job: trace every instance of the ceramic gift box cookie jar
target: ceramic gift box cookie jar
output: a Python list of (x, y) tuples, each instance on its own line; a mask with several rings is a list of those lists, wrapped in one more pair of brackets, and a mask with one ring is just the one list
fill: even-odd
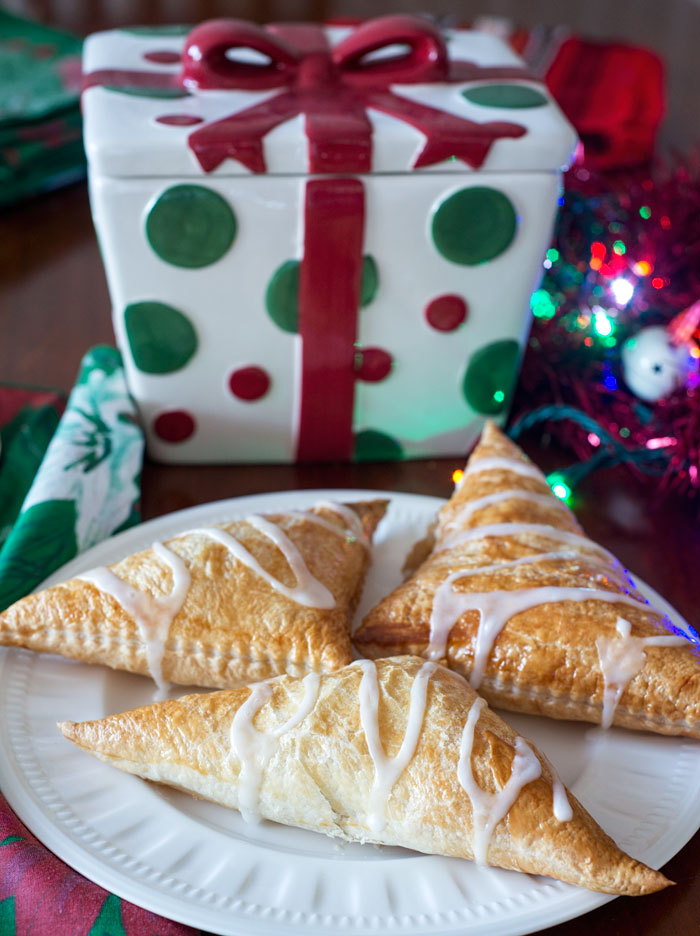
[(561, 177), (576, 137), (551, 99), (508, 47), (490, 35), (463, 30), (442, 31), (420, 17), (390, 16), (343, 28), (306, 24), (257, 25), (222, 19), (187, 29), (111, 31), (94, 35), (86, 42), (84, 112), (93, 212), (107, 272), (118, 342), (124, 354), (127, 375), (155, 459), (181, 462), (373, 459), (463, 454), (488, 416), (505, 418), (529, 322), (529, 301), (551, 233)]

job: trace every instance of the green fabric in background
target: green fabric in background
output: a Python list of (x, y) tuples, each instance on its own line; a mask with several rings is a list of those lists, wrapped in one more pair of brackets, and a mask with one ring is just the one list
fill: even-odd
[(82, 124), (79, 105), (81, 40), (60, 31), (25, 20), (0, 9), (0, 206), (79, 179), (85, 175), (85, 159), (82, 142)]

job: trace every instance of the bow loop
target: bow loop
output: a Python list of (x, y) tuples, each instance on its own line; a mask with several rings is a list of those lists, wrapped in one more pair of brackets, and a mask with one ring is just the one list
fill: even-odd
[[(293, 83), (301, 57), (299, 53), (280, 38), (254, 24), (234, 19), (220, 19), (208, 21), (196, 27), (189, 33), (183, 52), (182, 84), (187, 88), (216, 89), (266, 90)], [(267, 60), (262, 62), (231, 56), (237, 50), (250, 50)]]
[(376, 86), (378, 82), (384, 85), (444, 81), (448, 75), (448, 57), (445, 42), (439, 30), (429, 22), (414, 16), (392, 15), (374, 19), (363, 24), (334, 48), (332, 55), (334, 63), (343, 74), (345, 80), (357, 85)]

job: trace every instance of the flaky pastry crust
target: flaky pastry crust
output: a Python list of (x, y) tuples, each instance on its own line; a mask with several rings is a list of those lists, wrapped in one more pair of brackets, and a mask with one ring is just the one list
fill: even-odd
[[(494, 640), (478, 690), (495, 707), (564, 719), (601, 723), (605, 684), (596, 640), (616, 641), (618, 617), (630, 621), (632, 637), (652, 637), (671, 633), (661, 614), (642, 604), (643, 599), (620, 564), (585, 537), (573, 513), (552, 495), (545, 479), (516, 473), (502, 466), (469, 472), (439, 514), (431, 551), (410, 577), (370, 611), (352, 638), (362, 655), (375, 658), (399, 653), (424, 654), (429, 645), (431, 616), (437, 592), (450, 575), (466, 569), (471, 573), (452, 584), (455, 594), (499, 592), (547, 586), (594, 589), (641, 598), (639, 607), (590, 599), (545, 602), (511, 616)], [(646, 646), (643, 666), (627, 683), (614, 711), (613, 724), (629, 728), (700, 738), (700, 668), (697, 649), (689, 640), (682, 646)], [(451, 667), (469, 678), (473, 671), (479, 611), (469, 609), (460, 615), (449, 633), (444, 660)], [(524, 453), (492, 424), (487, 425), (466, 469), (484, 459), (513, 460), (531, 466)], [(564, 545), (542, 531), (487, 535), (459, 542), (459, 532), (510, 523), (547, 525), (574, 535)], [(462, 519), (467, 504), (496, 493), (513, 490), (533, 493), (544, 499), (535, 501), (514, 497), (494, 500)], [(552, 558), (512, 565), (513, 560), (564, 549), (572, 558)]]
[[(330, 609), (303, 606), (276, 590), (259, 575), (232, 556), (224, 545), (198, 532), (185, 533), (166, 542), (167, 548), (185, 561), (191, 579), (187, 594), (169, 629), (162, 659), (162, 677), (172, 683), (218, 688), (237, 686), (283, 673), (327, 672), (345, 665), (354, 658), (349, 636), (351, 618), (360, 596), (370, 556), (368, 548), (353, 535), (341, 535), (346, 526), (341, 515), (320, 505), (310, 511), (340, 529), (340, 535), (296, 513), (266, 515), (266, 519), (279, 526), (300, 552), (311, 574), (332, 593), (336, 606)], [(0, 615), (0, 644), (59, 654), (69, 658), (148, 675), (147, 647), (136, 621), (114, 597), (82, 579), (76, 578), (23, 598)], [(173, 585), (173, 570), (149, 548), (108, 567), (119, 579), (144, 594), (159, 598), (169, 595)], [(236, 538), (270, 574), (288, 586), (295, 586), (295, 577), (282, 553), (271, 540), (244, 520), (216, 525)], [(356, 513), (369, 540), (387, 508), (384, 500), (347, 504)]]
[[(427, 683), (426, 705), (415, 751), (387, 795), (384, 830), (373, 832), (368, 821), (368, 805), (375, 772), (360, 714), (361, 661), (321, 677), (316, 702), (300, 723), (280, 735), (263, 772), (257, 795), (262, 817), (348, 840), (403, 846), (424, 852), (468, 859), (474, 857), (472, 801), (457, 777), (463, 728), (477, 697), (461, 677), (438, 665)], [(185, 696), (91, 722), (60, 724), (64, 736), (96, 757), (124, 771), (186, 791), (233, 809), (238, 807), (242, 761), (232, 752), (232, 719), (252, 693), (249, 688)], [(562, 822), (553, 815), (553, 772), (546, 758), (536, 752), (542, 775), (523, 786), (507, 814), (495, 826), (486, 855), (490, 865), (545, 875), (605, 893), (639, 895), (668, 886), (666, 877), (624, 854), (569, 793), (573, 817)], [(412, 686), (424, 660), (406, 657), (377, 661), (379, 696), (377, 724), (386, 757), (395, 757), (404, 740)], [(479, 788), (492, 793), (503, 788), (512, 772), (517, 735), (492, 711), (484, 707), (476, 723), (470, 766)], [(252, 720), (255, 731), (271, 733), (296, 713), (304, 694), (303, 680), (284, 676), (272, 682), (270, 695)]]

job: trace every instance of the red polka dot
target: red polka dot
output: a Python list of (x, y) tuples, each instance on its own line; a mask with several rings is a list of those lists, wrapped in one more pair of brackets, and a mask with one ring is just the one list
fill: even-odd
[(263, 368), (256, 366), (248, 366), (236, 370), (229, 376), (229, 387), (233, 395), (242, 400), (253, 401), (260, 399), (268, 392), (272, 380)]
[(154, 420), (153, 427), (155, 434), (164, 441), (171, 443), (177, 443), (182, 442), (192, 436), (195, 431), (196, 425), (194, 418), (186, 410), (173, 410), (161, 413)]
[(356, 357), (356, 372), (358, 379), (368, 382), (377, 382), (383, 380), (390, 374), (393, 364), (393, 358), (389, 353), (379, 348), (368, 347), (359, 351)]
[(203, 118), (192, 115), (180, 114), (171, 114), (169, 115), (165, 115), (155, 118), (158, 123), (175, 126), (189, 126), (203, 122)]
[(179, 63), (181, 59), (180, 53), (169, 50), (158, 50), (156, 51), (148, 52), (143, 55), (144, 59), (150, 62), (158, 64), (172, 64)]
[(429, 325), (436, 330), (448, 332), (456, 329), (466, 320), (468, 309), (467, 304), (463, 298), (456, 294), (444, 294), (431, 300), (426, 307), (425, 312), (426, 319)]

